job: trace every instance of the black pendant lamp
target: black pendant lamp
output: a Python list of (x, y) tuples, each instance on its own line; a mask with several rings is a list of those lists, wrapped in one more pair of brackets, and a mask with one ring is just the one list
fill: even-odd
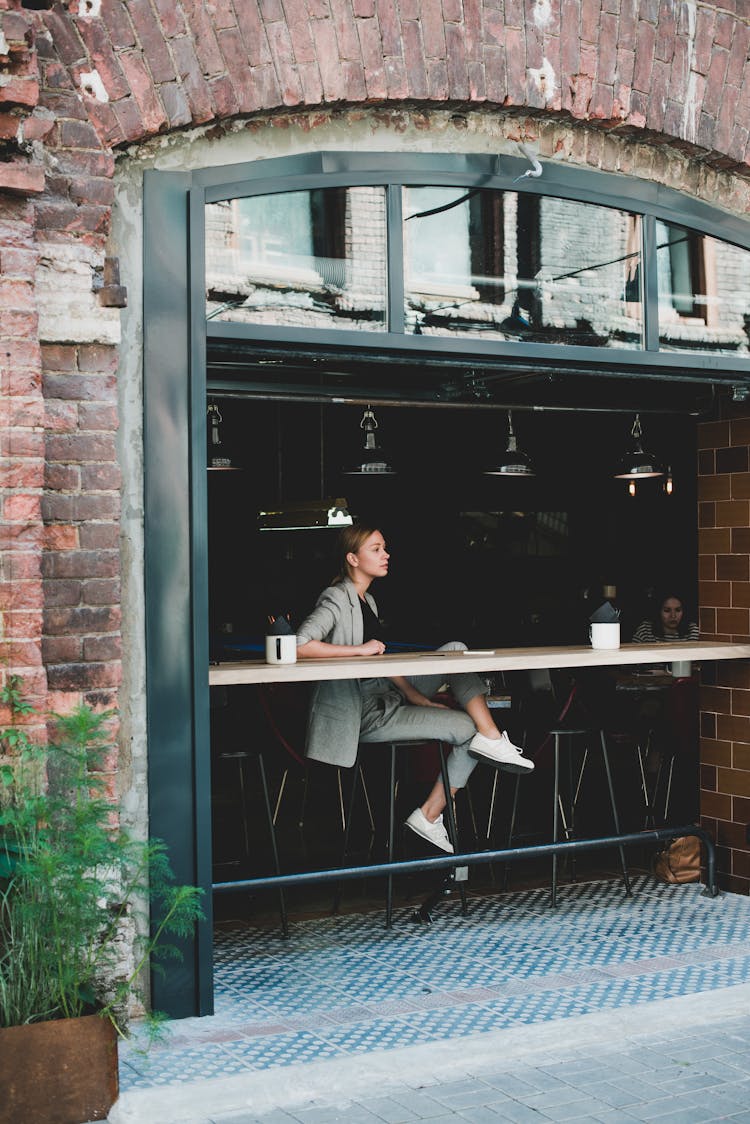
[(378, 423), (369, 403), (359, 424), (365, 435), (365, 441), (358, 462), (352, 466), (343, 470), (344, 475), (395, 475), (395, 470), (386, 460), (384, 451), (377, 442), (376, 434)]
[(639, 414), (636, 413), (631, 431), (631, 443), (629, 449), (621, 459), (614, 474), (615, 478), (635, 482), (640, 480), (661, 477), (665, 475), (663, 466), (659, 463), (652, 453), (645, 450), (643, 446), (642, 431)]
[(484, 475), (491, 475), (521, 477), (534, 477), (536, 474), (528, 455), (518, 448), (517, 441), (512, 422), (512, 412), (508, 409), (508, 430), (506, 451), (495, 465), (484, 470)]

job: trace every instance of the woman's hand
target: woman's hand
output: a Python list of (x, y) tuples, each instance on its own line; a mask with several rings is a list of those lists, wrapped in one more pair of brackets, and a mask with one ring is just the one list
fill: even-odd
[(354, 654), (365, 656), (374, 656), (383, 654), (385, 651), (385, 643), (376, 639), (372, 639), (356, 648), (353, 649)]
[(441, 703), (435, 702), (418, 691), (411, 683), (408, 679), (402, 676), (390, 676), (389, 678), (403, 695), (406, 702), (410, 705), (424, 707), (431, 707), (441, 709), (451, 709)]

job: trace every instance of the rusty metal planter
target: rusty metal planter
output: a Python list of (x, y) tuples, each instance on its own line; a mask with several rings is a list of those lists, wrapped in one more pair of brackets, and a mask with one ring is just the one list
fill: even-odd
[(118, 1095), (118, 1057), (116, 1032), (109, 1019), (92, 1015), (71, 1019), (56, 1020), (0, 1029), (0, 1103), (3, 1119), (25, 1124), (81, 1124), (106, 1118)]

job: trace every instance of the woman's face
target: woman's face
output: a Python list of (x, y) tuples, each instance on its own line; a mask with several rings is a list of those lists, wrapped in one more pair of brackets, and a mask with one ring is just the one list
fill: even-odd
[(660, 611), (661, 622), (665, 633), (670, 633), (677, 632), (681, 623), (683, 615), (683, 607), (681, 601), (677, 598), (667, 598), (662, 604)]
[(386, 545), (382, 535), (379, 531), (375, 531), (363, 542), (356, 553), (350, 552), (347, 556), (347, 560), (351, 568), (353, 577), (360, 576), (371, 580), (385, 576), (388, 571), (388, 565), (389, 555), (386, 550)]

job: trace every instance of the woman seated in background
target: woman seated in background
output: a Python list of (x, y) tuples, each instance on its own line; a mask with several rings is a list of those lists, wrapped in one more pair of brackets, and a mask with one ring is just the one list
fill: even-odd
[(636, 643), (652, 643), (700, 639), (698, 625), (690, 620), (686, 613), (683, 599), (676, 594), (667, 592), (656, 599), (654, 603), (657, 609), (653, 616), (642, 621), (633, 634), (632, 641)]
[[(438, 740), (454, 745), (447, 764), (451, 795), (464, 786), (479, 760), (519, 773), (533, 771), (533, 763), (497, 728), (486, 702), (487, 685), (472, 671), (431, 675), (332, 680), (316, 683), (311, 700), (305, 751), (311, 759), (345, 767), (355, 766), (359, 742), (384, 743), (413, 739)], [(389, 556), (380, 530), (359, 524), (344, 529), (339, 536), (340, 570), (332, 585), (322, 592), (313, 610), (297, 629), (297, 651), (300, 658), (354, 658), (379, 656), (386, 650), (376, 604), (369, 590), (372, 581), (387, 576)], [(439, 776), (424, 803), (410, 814), (405, 824), (419, 836), (446, 852), (454, 852), (443, 823), (442, 813), (448, 800)], [(461, 710), (455, 710), (433, 701), (433, 696), (446, 681)], [(429, 547), (425, 567), (440, 565), (435, 548)], [(448, 650), (463, 650), (466, 645), (456, 642), (444, 646)]]

